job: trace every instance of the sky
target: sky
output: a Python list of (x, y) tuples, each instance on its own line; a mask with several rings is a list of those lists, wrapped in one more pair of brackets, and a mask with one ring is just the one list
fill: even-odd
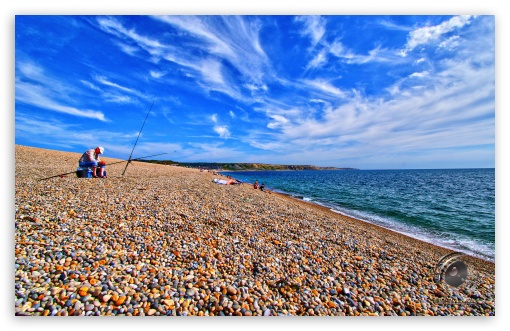
[(495, 167), (495, 17), (491, 15), (195, 15), (15, 15), (15, 144), (80, 153), (97, 146), (105, 147), (104, 156), (127, 159), (165, 153), (153, 158), (187, 162), (252, 162), (278, 164), (306, 164), (366, 169)]

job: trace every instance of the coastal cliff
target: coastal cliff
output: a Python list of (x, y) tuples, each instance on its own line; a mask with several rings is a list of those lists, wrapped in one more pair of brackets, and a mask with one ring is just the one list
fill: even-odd
[(275, 164), (253, 163), (219, 163), (201, 162), (183, 163), (172, 161), (146, 160), (142, 162), (180, 166), (190, 168), (212, 169), (220, 171), (240, 171), (263, 170), (359, 170), (354, 168), (323, 167), (311, 165), (283, 165)]

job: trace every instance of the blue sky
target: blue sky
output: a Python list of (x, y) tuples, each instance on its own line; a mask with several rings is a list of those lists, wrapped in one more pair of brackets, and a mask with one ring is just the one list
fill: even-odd
[(156, 158), (187, 162), (254, 162), (284, 164), (308, 164), (369, 169), (495, 167), (495, 17), (491, 15), (472, 16), (378, 15), (240, 15), (100, 16), (16, 15), (15, 20), (15, 144), (77, 152), (99, 145), (105, 147), (105, 156), (128, 159), (146, 115), (153, 104), (133, 154), (134, 158), (161, 153), (169, 153)]

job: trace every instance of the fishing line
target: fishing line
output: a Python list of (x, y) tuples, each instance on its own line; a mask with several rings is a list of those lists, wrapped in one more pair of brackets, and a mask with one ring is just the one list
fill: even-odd
[(154, 100), (149, 110), (147, 113), (147, 114), (143, 123), (140, 131), (134, 145), (128, 160), (123, 172), (122, 175), (123, 177), (125, 173), (128, 166), (131, 161), (132, 155), (136, 146), (137, 143), (142, 131), (146, 121), (154, 103)]

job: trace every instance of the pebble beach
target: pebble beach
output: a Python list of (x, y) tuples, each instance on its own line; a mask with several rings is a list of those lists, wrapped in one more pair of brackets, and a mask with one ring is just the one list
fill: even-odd
[[(15, 294), (14, 311), (17, 316), (353, 316), (432, 316), (459, 315), (495, 316), (495, 263), (464, 255), (470, 273), (466, 283), (456, 288), (435, 279), (437, 262), (451, 251), (333, 212), (326, 208), (277, 193), (257, 190), (250, 185), (218, 185), (212, 180), (227, 178), (207, 171), (133, 161), (122, 176), (127, 163), (117, 159), (101, 157), (107, 164), (107, 178), (77, 178), (73, 172), (81, 154), (15, 145), (15, 216), (14, 239)], [(64, 175), (42, 180), (60, 174)]]

